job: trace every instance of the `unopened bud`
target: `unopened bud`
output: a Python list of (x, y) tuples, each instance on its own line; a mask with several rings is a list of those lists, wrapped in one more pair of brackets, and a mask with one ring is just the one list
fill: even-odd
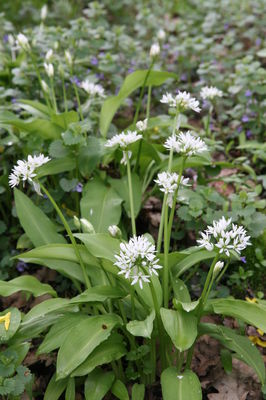
[(111, 236), (113, 237), (117, 237), (117, 238), (121, 237), (122, 234), (120, 229), (119, 227), (115, 225), (112, 225), (108, 227), (108, 231)]
[(95, 233), (94, 227), (93, 226), (87, 219), (83, 218), (80, 219), (81, 225), (81, 226), (83, 233), (87, 233), (91, 234)]
[(213, 279), (215, 279), (219, 274), (223, 268), (224, 266), (224, 262), (219, 261), (215, 264), (213, 272)]
[(54, 75), (54, 69), (53, 64), (50, 63), (46, 64), (48, 63), (44, 63), (44, 67), (46, 72), (48, 76), (48, 77), (52, 78)]
[(41, 80), (41, 84), (42, 88), (45, 93), (49, 93), (49, 88), (45, 81), (43, 80)]
[(160, 29), (157, 34), (157, 37), (158, 39), (163, 41), (165, 39), (166, 35), (165, 31), (162, 29)]
[(48, 9), (47, 5), (45, 5), (41, 8), (40, 17), (41, 15), (41, 19), (43, 22), (46, 18), (48, 13)]
[(17, 37), (17, 42), (20, 47), (25, 51), (30, 51), (31, 49), (29, 42), (27, 38), (24, 34), (20, 33), (19, 33)]
[(81, 225), (80, 221), (78, 217), (74, 216), (73, 219), (75, 227), (79, 230), (81, 226)]
[(150, 56), (151, 58), (155, 58), (156, 56), (160, 54), (160, 45), (157, 43), (155, 43), (151, 46), (150, 51)]

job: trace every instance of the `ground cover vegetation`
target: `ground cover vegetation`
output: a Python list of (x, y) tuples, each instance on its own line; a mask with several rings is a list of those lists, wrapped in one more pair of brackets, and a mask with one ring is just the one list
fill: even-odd
[(265, 261), (266, 218), (265, 211), (265, 161), (266, 87), (265, 2), (261, 0), (245, 1), (141, 1), (121, 0), (111, 3), (107, 0), (99, 2), (71, 1), (44, 2), (40, 1), (11, 1), (0, 5), (0, 159), (0, 305), (0, 397), (4, 399), (56, 399), (184, 400), (265, 399), (265, 334), (266, 330)]

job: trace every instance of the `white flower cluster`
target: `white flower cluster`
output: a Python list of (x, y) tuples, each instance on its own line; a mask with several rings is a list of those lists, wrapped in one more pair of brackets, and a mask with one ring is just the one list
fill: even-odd
[(204, 87), (201, 89), (200, 96), (205, 100), (211, 100), (216, 97), (221, 97), (223, 96), (223, 92), (217, 88), (212, 86), (210, 87)]
[(147, 128), (148, 120), (147, 118), (142, 121), (139, 121), (136, 123), (136, 127), (138, 131), (145, 131)]
[(246, 235), (246, 231), (242, 226), (238, 226), (233, 223), (231, 227), (231, 219), (226, 220), (224, 216), (218, 221), (213, 221), (213, 225), (208, 227), (208, 228), (205, 232), (201, 232), (202, 239), (196, 241), (201, 245), (198, 247), (204, 247), (206, 250), (211, 251), (216, 247), (220, 254), (224, 253), (228, 258), (230, 255), (230, 250), (235, 250), (239, 255), (248, 245), (252, 245), (249, 241), (250, 237)]
[(207, 147), (203, 140), (201, 138), (197, 137), (194, 136), (191, 131), (187, 131), (186, 133), (181, 132), (178, 134), (174, 134), (169, 137), (166, 141), (164, 145), (164, 147), (168, 149), (168, 150), (172, 150), (178, 153), (182, 154), (186, 156), (190, 156), (201, 153), (205, 151), (207, 151)]
[[(158, 185), (161, 191), (168, 195), (167, 200), (167, 204), (171, 207), (172, 207), (173, 199), (173, 195), (177, 188), (179, 178), (179, 174), (172, 172), (163, 172), (158, 174), (158, 179), (154, 180)], [(190, 178), (184, 178), (184, 176), (181, 176), (180, 181), (180, 185), (187, 186), (189, 186), (188, 182)]]
[(19, 185), (22, 180), (23, 184), (26, 180), (32, 184), (33, 184), (34, 188), (39, 195), (40, 191), (39, 185), (35, 182), (33, 182), (33, 178), (36, 177), (35, 169), (51, 160), (49, 157), (45, 157), (42, 153), (37, 156), (33, 156), (29, 155), (27, 160), (19, 160), (12, 170), (11, 174), (9, 176), (9, 184), (12, 188)]
[(120, 243), (120, 255), (115, 255), (116, 261), (114, 264), (121, 270), (117, 273), (124, 275), (126, 279), (130, 280), (132, 286), (138, 283), (141, 289), (143, 288), (143, 282), (150, 282), (150, 278), (153, 274), (158, 275), (157, 269), (163, 268), (158, 264), (159, 260), (156, 258), (155, 251), (156, 253), (155, 246), (144, 236), (135, 236), (127, 243)]
[(190, 93), (183, 91), (185, 92), (178, 91), (178, 94), (174, 96), (172, 94), (168, 93), (164, 94), (161, 100), (159, 101), (162, 103), (169, 104), (170, 107), (178, 108), (180, 111), (184, 111), (188, 109), (191, 109), (196, 112), (200, 112), (201, 110), (199, 106), (199, 101), (192, 97)]
[(104, 90), (104, 89), (101, 85), (97, 84), (95, 84), (87, 79), (88, 80), (82, 81), (80, 85), (89, 95), (94, 96), (105, 97)]
[(132, 131), (128, 130), (127, 132), (123, 132), (120, 134), (115, 135), (110, 139), (109, 139), (105, 145), (107, 147), (113, 147), (118, 145), (121, 149), (125, 150), (129, 145), (141, 139), (142, 139), (142, 135), (140, 134), (136, 131)]

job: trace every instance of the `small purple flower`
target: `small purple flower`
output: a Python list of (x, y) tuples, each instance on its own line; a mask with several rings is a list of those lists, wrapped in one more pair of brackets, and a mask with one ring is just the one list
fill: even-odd
[(210, 104), (207, 100), (203, 100), (202, 104), (202, 108), (204, 109), (208, 109), (210, 105)]
[(98, 65), (98, 61), (97, 57), (93, 56), (92, 56), (90, 60), (91, 65), (97, 66)]
[(162, 47), (164, 47), (162, 48), (166, 50), (170, 48), (170, 44), (168, 43), (165, 43), (165, 45), (164, 43)]
[(3, 37), (3, 41), (5, 44), (8, 43), (8, 34), (5, 34)]
[(262, 42), (261, 38), (257, 38), (255, 42), (256, 46), (260, 46), (261, 44), (261, 40)]
[(105, 76), (104, 77), (104, 73), (96, 73), (96, 77), (100, 80), (104, 80)]
[(247, 130), (246, 134), (246, 138), (248, 139), (252, 137), (252, 131), (251, 130)]
[(11, 101), (12, 104), (16, 104), (17, 100), (16, 98), (12, 98)]
[(224, 25), (224, 29), (227, 30), (228, 30), (229, 26), (229, 23), (225, 23)]
[(247, 97), (251, 97), (252, 95), (252, 94), (251, 90), (246, 90), (245, 95)]
[(240, 257), (240, 259), (245, 265), (247, 263), (246, 258), (247, 257), (242, 256), (244, 257)]
[(73, 191), (80, 193), (83, 191), (83, 185), (80, 181), (76, 186)]
[(237, 128), (237, 132), (239, 133), (242, 132), (243, 128), (241, 125)]
[(80, 86), (81, 83), (79, 79), (75, 76), (74, 76), (70, 78), (71, 83), (73, 83), (77, 86)]
[(18, 272), (24, 272), (28, 267), (26, 263), (22, 261), (20, 261), (16, 264), (16, 268)]
[(87, 73), (90, 73), (91, 72), (91, 68), (87, 68)]
[(212, 123), (210, 123), (209, 127), (211, 132), (212, 131), (214, 130), (214, 124)]
[(46, 199), (48, 199), (48, 196), (45, 194), (43, 194), (43, 198)]
[(246, 123), (249, 122), (250, 119), (249, 118), (247, 115), (243, 115), (242, 120), (241, 118), (242, 122)]
[(101, 58), (105, 57), (105, 51), (104, 53), (103, 51), (99, 53), (99, 57)]
[(182, 73), (180, 77), (180, 80), (184, 82), (188, 81), (187, 80), (187, 74), (186, 73)]
[(129, 68), (127, 71), (128, 75), (129, 74), (134, 72), (134, 68)]

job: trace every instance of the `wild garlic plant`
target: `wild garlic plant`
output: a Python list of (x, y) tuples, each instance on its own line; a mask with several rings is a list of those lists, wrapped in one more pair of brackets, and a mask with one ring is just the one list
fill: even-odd
[[(212, 150), (196, 132), (180, 130), (181, 114), (188, 112), (200, 112), (200, 102), (189, 93), (180, 91), (175, 95), (164, 93), (160, 103), (167, 104), (174, 112), (174, 117), (169, 126), (171, 134), (163, 143), (161, 157), (165, 158), (150, 181), (149, 190), (163, 196), (158, 236), (154, 238), (148, 232), (144, 233), (136, 221), (136, 217), (141, 207), (141, 177), (138, 166), (142, 163), (142, 145), (148, 138), (144, 136), (149, 129), (149, 110), (144, 120), (133, 122), (133, 126), (105, 140), (101, 155), (102, 164), (119, 161), (118, 168), (122, 176), (113, 179), (100, 170), (83, 188), (80, 204), (81, 216), (77, 213), (72, 222), (54, 199), (48, 188), (49, 175), (54, 173), (55, 163), (43, 154), (30, 156), (25, 160), (18, 161), (9, 177), (10, 186), (15, 189), (16, 210), (22, 225), (34, 248), (15, 257), (25, 262), (39, 264), (55, 270), (71, 279), (77, 293), (71, 298), (59, 298), (51, 285), (39, 283), (36, 278), (25, 275), (18, 277), (16, 282), (9, 281), (7, 293), (23, 290), (38, 295), (47, 293), (53, 297), (37, 305), (24, 316), (12, 340), (16, 344), (41, 335), (43, 339), (37, 353), (47, 353), (57, 350), (56, 371), (47, 388), (45, 399), (60, 385), (61, 392), (82, 383), (87, 388), (90, 381), (100, 388), (103, 398), (109, 390), (114, 393), (127, 393), (126, 385), (133, 382), (140, 391), (140, 398), (145, 399), (145, 392), (160, 379), (163, 400), (176, 400), (176, 394), (180, 393), (179, 400), (201, 400), (202, 395), (199, 379), (190, 367), (197, 338), (206, 333), (220, 341), (222, 345), (253, 367), (263, 384), (265, 377), (265, 369), (258, 351), (247, 338), (226, 327), (202, 322), (202, 316), (208, 314), (232, 316), (265, 331), (265, 307), (259, 303), (253, 304), (231, 298), (213, 298), (213, 290), (233, 261), (251, 244), (246, 230), (225, 216), (209, 225), (205, 231), (197, 235), (197, 245), (182, 251), (172, 251), (172, 233), (176, 220), (176, 211), (182, 200), (180, 190), (193, 191), (192, 186), (186, 174), (186, 166), (195, 156), (200, 157)], [(187, 286), (180, 276), (192, 267), (204, 261), (209, 269), (199, 297), (191, 299)], [(40, 197), (38, 201), (49, 200), (63, 225), (58, 230), (49, 219), (23, 192), (27, 181)], [(155, 58), (159, 55), (159, 45), (155, 44), (150, 51), (151, 65), (143, 74), (143, 89), (147, 85), (149, 94), (151, 90), (147, 75), (153, 77), (152, 70)], [(97, 86), (85, 80), (80, 87), (87, 93), (104, 97), (104, 92)], [(11, 309), (1, 318), (8, 330), (16, 311)], [(47, 58), (46, 74), (53, 76), (50, 64), (51, 51)], [(71, 55), (66, 53), (70, 68), (74, 60)], [(124, 224), (121, 218), (122, 202), (125, 209)], [(139, 113), (141, 101), (137, 101), (135, 117)], [(79, 117), (83, 119), (82, 110), (78, 103)], [(67, 232), (67, 239), (60, 233), (63, 228)], [(145, 89), (141, 90), (141, 100)]]

